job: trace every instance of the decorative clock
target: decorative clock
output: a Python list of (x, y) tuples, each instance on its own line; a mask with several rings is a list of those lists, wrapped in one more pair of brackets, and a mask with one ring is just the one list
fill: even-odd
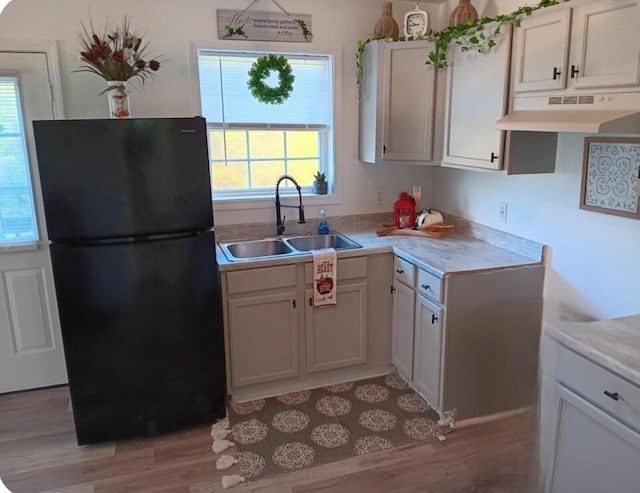
[(419, 8), (419, 4), (416, 4), (415, 9), (406, 13), (404, 17), (403, 27), (405, 37), (411, 37), (415, 38), (427, 35), (429, 31), (429, 18), (427, 12)]

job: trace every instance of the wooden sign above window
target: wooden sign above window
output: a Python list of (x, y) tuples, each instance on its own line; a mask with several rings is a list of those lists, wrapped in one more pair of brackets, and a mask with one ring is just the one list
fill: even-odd
[(245, 11), (221, 9), (217, 9), (218, 39), (261, 41), (306, 42), (311, 42), (311, 15), (274, 12)]

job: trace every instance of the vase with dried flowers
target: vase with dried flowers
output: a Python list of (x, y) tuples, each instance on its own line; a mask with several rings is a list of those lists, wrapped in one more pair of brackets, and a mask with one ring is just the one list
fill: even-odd
[(83, 30), (79, 35), (81, 45), (80, 60), (85, 64), (74, 72), (90, 72), (102, 77), (107, 83), (107, 87), (101, 94), (108, 93), (110, 114), (111, 118), (130, 118), (130, 109), (129, 94), (127, 90), (127, 81), (136, 78), (144, 83), (155, 76), (161, 65), (161, 61), (157, 58), (151, 58), (148, 54), (149, 43), (143, 41), (142, 37), (131, 30), (129, 18), (125, 17), (122, 24), (111, 30), (106, 28), (102, 34), (97, 34), (91, 22), (88, 28), (82, 23)]

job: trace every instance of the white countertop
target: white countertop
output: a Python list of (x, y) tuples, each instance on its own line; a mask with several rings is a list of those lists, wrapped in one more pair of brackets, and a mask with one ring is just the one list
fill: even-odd
[[(386, 236), (378, 237), (374, 230), (358, 231), (339, 231), (364, 247), (364, 248), (338, 251), (338, 258), (344, 258), (386, 252), (392, 252), (411, 261), (418, 266), (440, 277), (453, 273), (491, 270), (519, 266), (541, 264), (541, 259), (533, 259), (496, 246), (464, 234), (453, 233), (440, 238), (402, 236)], [(270, 259), (230, 262), (217, 247), (217, 259), (221, 271), (274, 266), (302, 262), (310, 262), (312, 254)]]
[(567, 347), (585, 356), (595, 362), (640, 386), (640, 314), (614, 319), (590, 322), (560, 322), (552, 324), (545, 324), (544, 329), (545, 333)]

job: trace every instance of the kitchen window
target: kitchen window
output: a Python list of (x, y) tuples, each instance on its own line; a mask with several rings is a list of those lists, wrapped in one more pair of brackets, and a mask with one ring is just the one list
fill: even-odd
[[(286, 173), (296, 178), (304, 193), (312, 193), (313, 176), (318, 171), (325, 172), (331, 185), (333, 177), (333, 108), (332, 57), (328, 55), (302, 54), (280, 54), (287, 58), (295, 77), (292, 93), (281, 106), (258, 102), (251, 94), (247, 86), (248, 72), (257, 58), (266, 53), (210, 50), (200, 49), (198, 58), (202, 112), (207, 121), (214, 199), (272, 198), (277, 178)], [(278, 73), (272, 72), (264, 82), (273, 87), (278, 86)], [(284, 180), (280, 189), (292, 192), (296, 189), (291, 182)]]
[(38, 240), (32, 189), (25, 135), (20, 100), (18, 81), (16, 77), (0, 76), (0, 246), (5, 246), (17, 244), (32, 243)]

